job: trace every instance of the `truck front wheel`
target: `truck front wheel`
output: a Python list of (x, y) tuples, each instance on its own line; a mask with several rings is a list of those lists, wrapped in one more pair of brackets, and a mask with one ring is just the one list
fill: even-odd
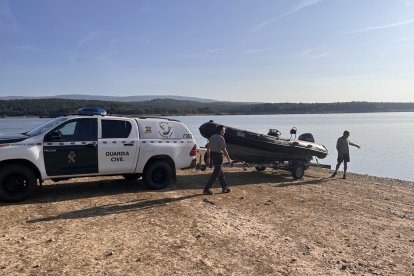
[(144, 173), (143, 178), (145, 185), (152, 189), (162, 189), (168, 186), (171, 181), (172, 177), (172, 170), (170, 166), (167, 162), (159, 160), (152, 163), (145, 169)]
[(31, 169), (26, 166), (17, 164), (13, 164), (5, 167), (0, 170), (0, 199), (5, 202), (19, 202), (24, 200), (28, 198), (35, 188), (37, 183), (37, 179), (34, 173)]

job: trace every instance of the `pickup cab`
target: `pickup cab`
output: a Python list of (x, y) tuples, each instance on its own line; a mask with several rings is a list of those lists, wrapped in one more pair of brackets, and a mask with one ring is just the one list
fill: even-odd
[(112, 175), (121, 175), (129, 181), (143, 177), (143, 181), (150, 189), (163, 189), (175, 178), (176, 170), (195, 167), (197, 150), (193, 136), (187, 127), (179, 121), (162, 118), (134, 118), (110, 116), (106, 116), (106, 111), (99, 109), (81, 109), (77, 115), (72, 115), (55, 118), (27, 132), (21, 134), (0, 136), (0, 200), (7, 202), (17, 202), (22, 201), (29, 197), (38, 185), (42, 184), (44, 180), (49, 179), (56, 181), (78, 177)]

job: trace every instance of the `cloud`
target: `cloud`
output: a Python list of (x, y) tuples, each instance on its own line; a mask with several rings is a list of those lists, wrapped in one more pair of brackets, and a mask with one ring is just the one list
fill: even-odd
[(249, 31), (253, 32), (257, 32), (263, 29), (269, 25), (270, 25), (276, 21), (276, 19), (270, 19), (272, 20), (267, 20), (260, 23), (250, 28)]
[(256, 32), (260, 31), (270, 25), (274, 23), (278, 19), (291, 15), (303, 9), (310, 7), (319, 3), (323, 1), (324, 0), (301, 0), (301, 1), (287, 10), (287, 11), (275, 18), (263, 21), (254, 26), (249, 29), (250, 32)]
[(151, 7), (149, 6), (144, 6), (144, 7), (140, 9), (140, 13), (146, 13), (150, 11), (151, 9)]
[(82, 63), (93, 63), (109, 65), (114, 65), (113, 61), (106, 54), (102, 54), (95, 56), (88, 55), (84, 54), (81, 54), (77, 52), (72, 52), (74, 53), (69, 53), (67, 58), (69, 62), (76, 65)]
[(255, 49), (250, 49), (243, 52), (245, 54), (256, 54), (260, 53), (269, 52), (273, 50), (272, 48), (257, 48)]
[(150, 40), (135, 36), (123, 36), (121, 37), (117, 37), (110, 40), (110, 43), (118, 43), (124, 41), (128, 41), (139, 42), (149, 44), (152, 42)]
[(210, 49), (206, 50), (207, 55), (208, 54), (211, 54), (221, 52), (225, 49), (223, 48), (213, 48), (215, 49)]
[(305, 8), (310, 7), (317, 4), (323, 0), (302, 0), (296, 5), (292, 7), (287, 11), (278, 17), (280, 18), (288, 16), (301, 10)]
[(342, 33), (346, 34), (350, 34), (363, 33), (373, 31), (386, 29), (398, 27), (414, 23), (414, 19), (410, 19), (405, 21), (393, 23), (385, 25), (370, 27), (369, 27), (362, 29), (350, 31), (346, 31)]
[(308, 49), (302, 52), (302, 56), (309, 60), (312, 60), (324, 58), (328, 56), (332, 55), (332, 53), (321, 48), (311, 48), (313, 49)]
[(96, 40), (102, 36), (102, 33), (97, 31), (92, 31), (94, 32), (91, 32), (84, 37), (78, 41), (77, 46), (80, 47), (86, 44)]
[(41, 53), (45, 52), (45, 50), (32, 45), (18, 45), (20, 46), (16, 46), (12, 48), (16, 50), (27, 51), (32, 52)]
[(5, 32), (10, 32), (14, 33), (19, 31), (19, 26), (18, 22), (11, 9), (9, 0), (0, 0), (0, 31)]

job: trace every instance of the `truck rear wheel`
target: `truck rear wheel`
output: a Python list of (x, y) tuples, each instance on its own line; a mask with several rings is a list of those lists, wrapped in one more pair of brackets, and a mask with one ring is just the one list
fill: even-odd
[(170, 166), (167, 162), (159, 160), (152, 163), (145, 169), (144, 173), (143, 178), (145, 185), (152, 189), (162, 189), (168, 186), (171, 181), (172, 177), (172, 170)]
[(5, 167), (0, 171), (0, 199), (5, 202), (20, 202), (28, 198), (34, 190), (37, 183), (37, 179), (34, 173), (31, 169), (26, 166), (17, 164), (13, 164)]

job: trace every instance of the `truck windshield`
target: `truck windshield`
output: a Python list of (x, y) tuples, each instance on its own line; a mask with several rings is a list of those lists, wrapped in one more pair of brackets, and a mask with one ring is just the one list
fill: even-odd
[(69, 119), (70, 118), (64, 117), (58, 117), (60, 118), (55, 118), (46, 122), (27, 132), (22, 134), (24, 134), (30, 136), (36, 136), (48, 131), (60, 124)]

